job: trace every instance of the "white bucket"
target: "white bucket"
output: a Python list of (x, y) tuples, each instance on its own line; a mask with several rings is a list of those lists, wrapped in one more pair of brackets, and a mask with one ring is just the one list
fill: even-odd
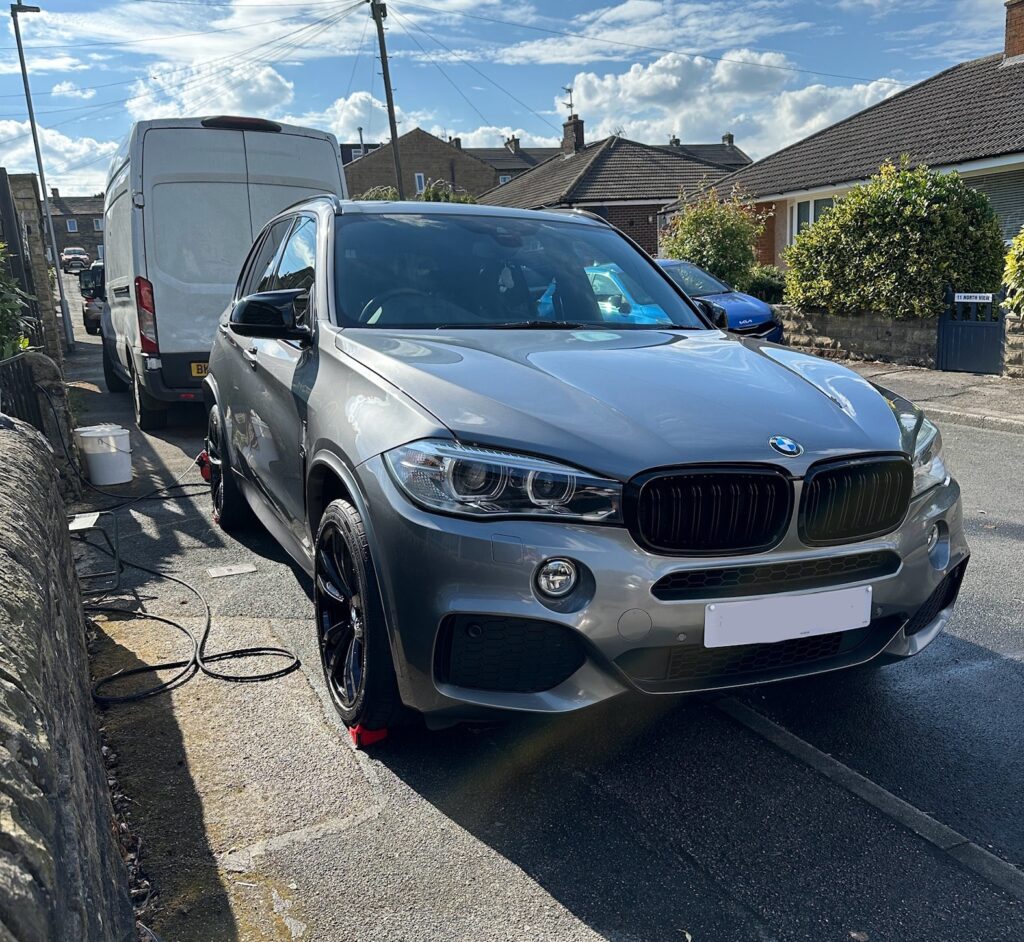
[(87, 477), (91, 483), (98, 486), (130, 483), (132, 479), (131, 450), (129, 431), (122, 427), (110, 424), (76, 428), (74, 432), (76, 443), (85, 461)]

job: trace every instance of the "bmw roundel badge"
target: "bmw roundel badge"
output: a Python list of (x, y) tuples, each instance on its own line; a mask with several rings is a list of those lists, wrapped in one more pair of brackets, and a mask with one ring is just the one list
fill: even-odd
[(802, 454), (804, 450), (803, 447), (791, 439), (783, 436), (776, 435), (770, 438), (768, 443), (773, 450), (787, 457), (796, 457)]

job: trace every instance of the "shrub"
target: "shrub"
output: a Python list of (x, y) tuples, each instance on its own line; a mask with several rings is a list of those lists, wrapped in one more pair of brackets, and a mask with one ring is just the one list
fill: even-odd
[(1003, 268), (1003, 238), (988, 197), (969, 187), (956, 173), (942, 174), (921, 166), (911, 169), (905, 156), (898, 166), (887, 162), (868, 183), (853, 189), (817, 222), (803, 230), (786, 252), (788, 301), (800, 306), (845, 315), (871, 311), (892, 318), (927, 318), (937, 316), (943, 308), (945, 286), (950, 283), (958, 291), (996, 292)]
[(0, 359), (8, 358), (28, 346), (28, 341), (25, 335), (28, 326), (25, 314), (29, 298), (21, 290), (7, 269), (6, 260), (6, 246), (0, 243)]
[[(440, 180), (431, 180), (422, 193), (416, 195), (413, 199), (429, 202), (477, 203), (475, 197), (463, 190), (457, 190), (448, 182)], [(396, 187), (382, 185), (371, 188), (356, 198), (362, 200), (396, 201), (400, 198)]]
[(1019, 316), (1024, 316), (1024, 228), (1013, 241), (1006, 257), (1006, 263), (1003, 283), (1006, 289), (1006, 306), (1008, 310)]
[(756, 260), (756, 244), (763, 231), (767, 216), (756, 213), (752, 203), (735, 191), (728, 200), (723, 200), (716, 189), (710, 188), (694, 201), (686, 204), (669, 222), (661, 239), (661, 251), (666, 257), (687, 260), (740, 290), (747, 290)]
[(785, 274), (775, 265), (755, 265), (751, 272), (748, 288), (748, 293), (770, 304), (777, 304), (782, 302), (785, 290)]

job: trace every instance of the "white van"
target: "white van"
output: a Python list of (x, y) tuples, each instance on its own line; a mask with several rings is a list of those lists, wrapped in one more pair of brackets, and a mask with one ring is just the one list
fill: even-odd
[(113, 160), (106, 189), (104, 231), (109, 328), (104, 328), (104, 373), (112, 391), (133, 390), (138, 424), (142, 430), (163, 427), (169, 402), (199, 400), (217, 320), (231, 296), (240, 267), (255, 237), (269, 218), (295, 202), (322, 192), (347, 196), (337, 140), (330, 133), (253, 118), (220, 116), (136, 122)]

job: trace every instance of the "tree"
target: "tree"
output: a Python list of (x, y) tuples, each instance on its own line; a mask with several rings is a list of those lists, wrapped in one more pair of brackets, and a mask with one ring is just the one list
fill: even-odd
[(667, 257), (687, 260), (740, 290), (746, 290), (757, 259), (756, 248), (769, 214), (759, 214), (751, 202), (735, 190), (728, 199), (723, 200), (715, 188), (710, 188), (697, 198), (685, 204), (669, 223), (661, 241), (661, 250)]
[(897, 165), (887, 162), (869, 182), (852, 190), (815, 223), (801, 231), (786, 252), (788, 300), (802, 307), (848, 316), (867, 311), (900, 319), (936, 317), (942, 310), (947, 283), (959, 291), (996, 292), (1003, 273), (1004, 248), (1000, 226), (987, 196), (971, 188), (957, 173), (937, 173), (922, 165), (912, 169), (906, 156)]
[(29, 325), (26, 316), (28, 296), (23, 293), (10, 273), (6, 263), (7, 250), (4, 244), (0, 242), (0, 360), (12, 356), (28, 346), (28, 341), (25, 335)]
[[(430, 202), (476, 203), (475, 197), (463, 190), (457, 190), (450, 183), (440, 180), (432, 180), (426, 186), (423, 192), (414, 196), (415, 200)], [(374, 187), (357, 197), (357, 199), (366, 200), (394, 201), (399, 199), (397, 188), (393, 186), (382, 185)]]
[(1019, 316), (1024, 316), (1024, 228), (1013, 241), (1006, 257), (1006, 263), (1003, 283), (1006, 289), (1006, 306), (1008, 310)]

